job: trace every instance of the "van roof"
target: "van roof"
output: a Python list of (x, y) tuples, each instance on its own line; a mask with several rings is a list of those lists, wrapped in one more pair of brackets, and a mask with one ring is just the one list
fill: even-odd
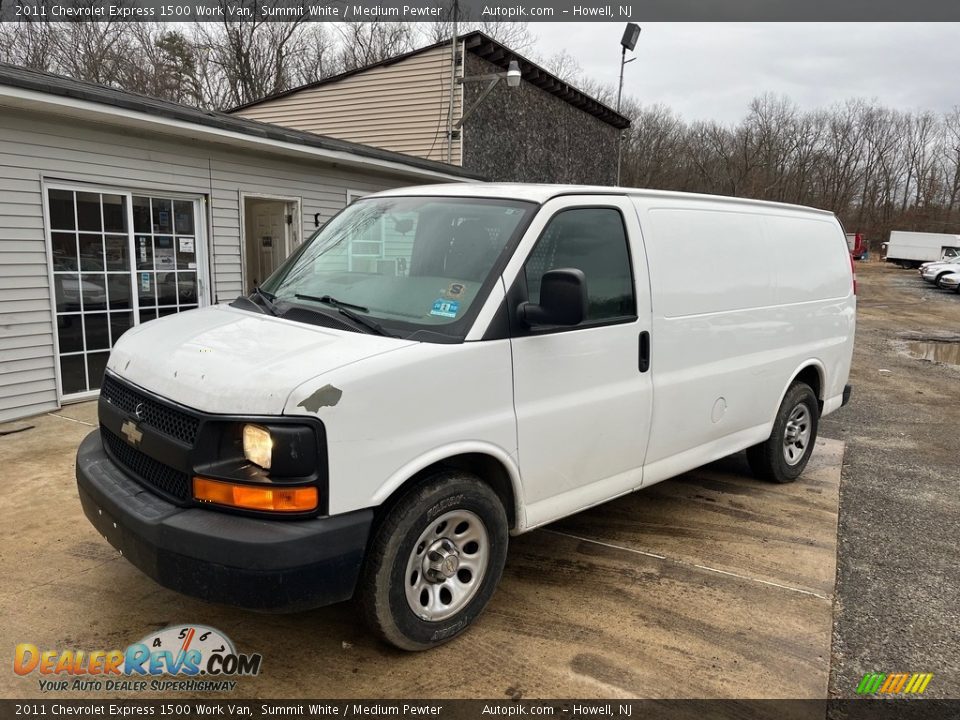
[(543, 203), (555, 197), (567, 195), (612, 195), (650, 198), (707, 200), (737, 205), (756, 205), (806, 211), (833, 216), (831, 211), (798, 205), (745, 198), (672, 191), (604, 186), (509, 183), (451, 183), (397, 188), (377, 193), (370, 196), (432, 196), (496, 198), (521, 200)]

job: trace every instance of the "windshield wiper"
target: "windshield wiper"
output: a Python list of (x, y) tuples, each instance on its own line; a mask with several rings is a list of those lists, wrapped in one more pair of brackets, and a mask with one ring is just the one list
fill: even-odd
[(280, 314), (273, 300), (275, 297), (264, 291), (258, 286), (256, 286), (251, 294), (258, 297), (262, 300), (264, 306), (272, 316), (277, 316)]
[(295, 297), (299, 299), (305, 299), (323, 303), (339, 308), (345, 307), (350, 308), (364, 312), (369, 312), (368, 308), (360, 305), (344, 302), (337, 299), (329, 295), (318, 296), (296, 293)]
[(398, 337), (386, 331), (379, 323), (371, 319), (362, 317), (348, 308), (353, 308), (362, 312), (369, 312), (368, 308), (360, 305), (342, 302), (329, 295), (315, 296), (297, 293), (295, 297), (299, 299), (306, 299), (330, 305), (336, 308), (338, 312), (352, 321), (356, 324), (366, 328), (376, 334), (388, 337)]

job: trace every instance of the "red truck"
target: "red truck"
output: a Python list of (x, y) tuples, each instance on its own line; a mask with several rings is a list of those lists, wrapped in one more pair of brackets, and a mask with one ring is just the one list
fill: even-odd
[(852, 258), (855, 260), (861, 260), (865, 258), (867, 254), (867, 246), (863, 238), (861, 233), (846, 233), (846, 238), (848, 249)]

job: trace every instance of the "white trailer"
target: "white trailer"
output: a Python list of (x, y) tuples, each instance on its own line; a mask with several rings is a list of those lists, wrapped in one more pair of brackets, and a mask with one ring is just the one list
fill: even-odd
[(888, 242), (883, 247), (885, 261), (897, 263), (902, 267), (919, 267), (923, 262), (939, 260), (943, 258), (960, 252), (960, 235), (943, 233), (892, 231)]

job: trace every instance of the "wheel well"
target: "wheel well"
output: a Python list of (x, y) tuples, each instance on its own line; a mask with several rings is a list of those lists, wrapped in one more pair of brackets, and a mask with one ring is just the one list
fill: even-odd
[(810, 365), (801, 370), (794, 379), (794, 382), (801, 382), (805, 383), (811, 387), (818, 400), (818, 404), (822, 412), (823, 407), (822, 388), (822, 381), (819, 370), (816, 366)]
[(468, 472), (475, 475), (491, 487), (501, 500), (507, 515), (508, 525), (512, 530), (516, 525), (516, 500), (509, 472), (497, 458), (483, 453), (465, 453), (440, 460), (424, 468), (412, 476), (393, 492), (386, 501), (375, 510), (375, 523), (379, 523), (405, 494), (428, 478), (439, 472), (457, 470)]

